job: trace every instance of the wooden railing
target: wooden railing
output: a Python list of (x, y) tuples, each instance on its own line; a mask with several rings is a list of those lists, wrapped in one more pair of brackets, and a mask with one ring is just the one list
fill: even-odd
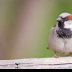
[(0, 60), (0, 69), (72, 69), (72, 57), (62, 57), (58, 58), (32, 58), (22, 59), (8, 60)]

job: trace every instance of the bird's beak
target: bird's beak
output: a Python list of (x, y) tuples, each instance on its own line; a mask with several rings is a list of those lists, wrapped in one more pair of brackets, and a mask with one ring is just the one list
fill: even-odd
[(60, 16), (59, 18), (57, 18), (58, 23), (59, 22), (63, 22), (63, 20)]

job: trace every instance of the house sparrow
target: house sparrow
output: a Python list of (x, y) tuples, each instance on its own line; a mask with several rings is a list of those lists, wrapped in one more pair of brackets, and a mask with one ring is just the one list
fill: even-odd
[(72, 15), (68, 13), (62, 13), (62, 15), (61, 13), (57, 19), (57, 24), (54, 25), (54, 28), (53, 26), (50, 32), (50, 35), (48, 39), (48, 45), (49, 49), (53, 50), (55, 52), (54, 55), (55, 58), (58, 58), (60, 56), (56, 56), (56, 52), (61, 54), (66, 55), (69, 53), (70, 53), (72, 57)]

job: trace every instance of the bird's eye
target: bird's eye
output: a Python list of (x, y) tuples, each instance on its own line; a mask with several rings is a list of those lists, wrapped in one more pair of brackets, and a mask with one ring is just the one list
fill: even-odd
[(70, 19), (67, 17), (65, 17), (64, 20), (67, 21)]

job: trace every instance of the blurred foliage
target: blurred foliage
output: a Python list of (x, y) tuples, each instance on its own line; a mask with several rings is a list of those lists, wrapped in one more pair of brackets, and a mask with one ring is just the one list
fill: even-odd
[[(39, 35), (35, 35), (36, 36), (32, 39), (35, 41), (36, 39), (36, 42), (28, 43), (30, 47), (31, 48), (33, 49), (28, 49), (29, 48), (28, 46), (27, 50), (25, 48), (23, 49), (29, 52), (29, 54), (25, 54), (25, 56), (22, 55), (26, 52), (23, 53), (23, 50), (20, 49), (22, 54), (19, 54), (22, 56), (20, 57), (18, 53), (17, 52), (18, 56), (16, 57), (9, 57), (6, 59), (14, 58), (18, 58), (29, 57), (40, 57), (38, 58), (45, 57), (52, 57), (54, 53), (54, 51), (52, 51), (48, 49), (47, 50), (48, 45), (47, 41), (49, 36), (51, 27), (55, 25), (57, 23), (56, 20), (59, 15), (60, 14), (64, 12), (72, 13), (72, 7), (71, 9), (72, 5), (72, 0), (39, 0), (34, 3), (39, 4), (40, 2), (40, 5), (37, 9), (35, 13), (37, 16), (38, 20), (37, 19), (38, 24), (36, 28), (36, 33)], [(27, 5), (31, 3), (33, 4), (35, 0), (0, 0), (2, 1), (1, 8), (1, 16), (2, 24), (4, 24), (2, 28), (4, 30), (5, 30), (6, 35), (9, 40), (8, 42), (11, 43), (9, 42), (13, 43), (10, 41), (14, 40), (12, 37), (15, 31), (15, 28), (19, 25), (16, 23), (18, 23), (17, 21), (19, 20), (20, 14), (19, 14), (22, 8), (22, 11), (24, 8), (24, 13), (22, 14), (26, 16), (26, 13), (28, 13), (28, 9), (25, 9), (29, 7)], [(9, 53), (15, 54), (13, 50), (10, 47), (12, 47), (12, 44), (8, 49), (8, 52), (6, 52), (10, 54), (7, 54), (11, 56), (11, 54)], [(39, 13), (39, 11), (41, 12), (40, 15), (37, 15)], [(31, 14), (30, 16), (30, 20), (32, 18)], [(33, 9), (35, 5), (36, 6), (38, 6), (34, 4)], [(43, 9), (41, 6), (41, 5), (43, 5)], [(63, 56), (65, 55), (61, 55), (59, 56)], [(24, 21), (26, 18), (25, 16), (25, 18)], [(31, 46), (34, 45), (36, 46)], [(18, 50), (17, 48), (16, 51)], [(34, 14), (33, 12), (32, 14)], [(34, 34), (35, 34), (34, 32), (33, 36)], [(9, 51), (10, 49), (10, 53)], [(57, 55), (59, 55), (58, 53)], [(14, 56), (13, 54), (12, 56)], [(32, 6), (31, 7), (32, 9)], [(28, 17), (28, 14), (27, 15)], [(24, 27), (25, 29), (25, 26)]]

